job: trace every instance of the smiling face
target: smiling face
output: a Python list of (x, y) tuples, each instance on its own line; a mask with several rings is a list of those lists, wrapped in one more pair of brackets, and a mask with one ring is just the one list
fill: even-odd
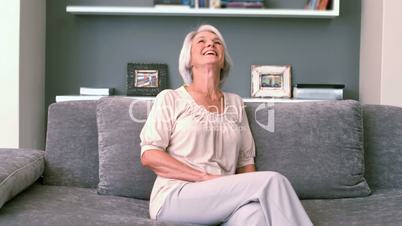
[(195, 35), (192, 41), (191, 50), (191, 66), (197, 66), (209, 64), (215, 64), (218, 68), (222, 69), (224, 65), (224, 48), (222, 42), (217, 35), (211, 32), (207, 31), (202, 31)]

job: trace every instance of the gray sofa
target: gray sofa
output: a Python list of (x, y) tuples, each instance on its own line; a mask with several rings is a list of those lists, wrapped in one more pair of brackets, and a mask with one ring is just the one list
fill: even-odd
[[(76, 101), (56, 103), (49, 107), (47, 128), (46, 151), (32, 150), (0, 149), (0, 225), (191, 225), (186, 223), (159, 222), (151, 220), (148, 213), (149, 197), (155, 175), (149, 170), (142, 167), (139, 158), (139, 134), (151, 102), (121, 97), (110, 97), (95, 101)], [(357, 101), (334, 101), (269, 104), (255, 101), (246, 103), (246, 108), (257, 151), (256, 162), (258, 170), (275, 170), (287, 176), (293, 185), (310, 217), (315, 225), (402, 225), (402, 108), (389, 106), (369, 105), (360, 106)]]

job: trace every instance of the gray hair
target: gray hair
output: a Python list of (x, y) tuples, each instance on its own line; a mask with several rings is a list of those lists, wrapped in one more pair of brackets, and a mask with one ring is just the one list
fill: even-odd
[(224, 65), (221, 70), (220, 77), (220, 83), (221, 85), (228, 76), (232, 63), (232, 61), (227, 48), (226, 44), (222, 35), (217, 28), (211, 25), (200, 25), (197, 30), (189, 32), (186, 36), (184, 40), (179, 59), (179, 71), (182, 77), (185, 84), (190, 84), (193, 80), (191, 66), (191, 46), (193, 38), (200, 32), (204, 31), (208, 31), (213, 33), (217, 35), (221, 41), (224, 48)]

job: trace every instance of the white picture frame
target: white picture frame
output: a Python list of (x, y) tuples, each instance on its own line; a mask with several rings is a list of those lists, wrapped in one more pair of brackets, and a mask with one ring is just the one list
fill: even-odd
[(251, 97), (260, 97), (283, 98), (291, 98), (291, 65), (251, 65)]

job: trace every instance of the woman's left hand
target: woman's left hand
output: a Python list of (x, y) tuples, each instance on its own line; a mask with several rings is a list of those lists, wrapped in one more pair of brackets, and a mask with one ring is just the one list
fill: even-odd
[(202, 179), (202, 181), (212, 180), (213, 179), (221, 177), (220, 175), (214, 175), (206, 173), (205, 173)]
[(236, 173), (238, 174), (242, 173), (255, 172), (256, 170), (255, 164), (249, 164), (251, 165), (242, 166), (244, 167), (237, 168)]

